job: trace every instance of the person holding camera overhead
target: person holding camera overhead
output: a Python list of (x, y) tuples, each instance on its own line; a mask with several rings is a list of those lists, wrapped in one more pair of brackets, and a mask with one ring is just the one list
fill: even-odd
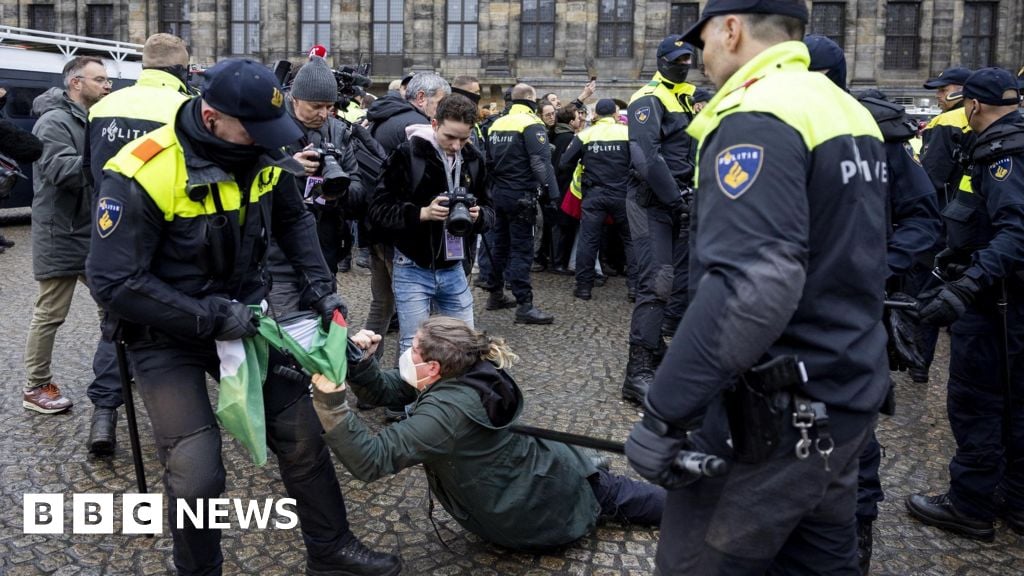
[[(332, 274), (337, 275), (339, 261), (343, 258), (341, 248), (347, 235), (346, 220), (352, 207), (365, 202), (364, 191), (352, 145), (350, 128), (335, 116), (335, 102), (338, 98), (338, 84), (333, 72), (324, 59), (314, 55), (296, 74), (285, 104), (287, 112), (303, 132), (302, 138), (287, 147), (287, 151), (304, 167), (306, 177), (299, 179), (300, 193), (317, 220), (317, 234), (322, 252)], [(271, 270), (276, 288), (279, 283), (296, 284), (295, 274), (278, 250), (272, 250), (270, 260)]]
[(469, 142), (476, 119), (477, 106), (461, 94), (446, 95), (438, 104), (430, 124), (414, 124), (406, 128), (408, 139), (397, 147), (386, 162), (368, 211), (368, 218), (373, 229), (387, 230), (395, 242), (393, 287), (400, 328), (400, 353), (408, 350), (421, 323), (429, 317), (432, 306), (437, 313), (455, 317), (473, 327), (473, 299), (462, 263), (472, 248), (463, 239), (468, 235), (479, 235), (493, 224), (494, 214), (485, 185), (486, 177), (482, 153)]

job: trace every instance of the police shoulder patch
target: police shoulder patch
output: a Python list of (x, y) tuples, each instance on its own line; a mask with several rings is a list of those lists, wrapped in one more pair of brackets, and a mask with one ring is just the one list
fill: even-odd
[(720, 188), (727, 197), (734, 200), (743, 195), (752, 185), (756, 181), (764, 162), (764, 148), (758, 145), (746, 144), (738, 144), (726, 148), (717, 155), (715, 160), (717, 181)]
[(989, 167), (989, 171), (993, 178), (998, 181), (1004, 181), (1012, 172), (1013, 167), (1012, 158), (1008, 156), (993, 162)]
[(651, 108), (646, 106), (638, 108), (634, 113), (634, 118), (641, 124), (645, 124), (650, 117)]
[(538, 133), (537, 136), (537, 140), (542, 144), (544, 144), (548, 141), (543, 133)]
[(107, 238), (116, 228), (121, 220), (124, 213), (124, 206), (120, 201), (107, 197), (101, 197), (98, 201), (95, 221), (98, 233), (101, 238)]

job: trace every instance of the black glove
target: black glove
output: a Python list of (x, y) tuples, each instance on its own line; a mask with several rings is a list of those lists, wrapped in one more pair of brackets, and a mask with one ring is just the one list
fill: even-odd
[(685, 431), (672, 426), (660, 419), (645, 403), (645, 414), (643, 420), (635, 424), (625, 444), (625, 451), (628, 461), (635, 471), (650, 482), (660, 485), (670, 490), (681, 488), (697, 480), (700, 477), (673, 466), (679, 453), (688, 446)]
[[(904, 371), (914, 368), (925, 368), (925, 362), (918, 348), (916, 340), (916, 328), (917, 311), (896, 308), (885, 311), (885, 327), (888, 335), (887, 348), (890, 370), (897, 371)], [(886, 299), (901, 302), (918, 303), (915, 299), (903, 293), (896, 292), (891, 295)]]
[(943, 279), (954, 278), (960, 278), (969, 266), (961, 259), (957, 257), (957, 252), (947, 247), (938, 253), (934, 259), (934, 265)]
[(235, 301), (218, 298), (216, 305), (219, 310), (216, 319), (217, 328), (214, 336), (216, 340), (228, 341), (253, 336), (258, 333), (256, 319), (248, 305)]
[(321, 316), (322, 326), (325, 331), (328, 331), (333, 320), (333, 315), (335, 310), (340, 310), (343, 317), (347, 317), (347, 307), (341, 297), (335, 293), (331, 293), (321, 298), (313, 304), (312, 308)]
[(920, 320), (923, 324), (935, 326), (948, 326), (957, 320), (966, 310), (967, 306), (971, 305), (980, 289), (976, 282), (970, 278), (965, 276), (953, 282), (948, 283), (939, 291), (938, 295), (922, 308), (919, 313)]

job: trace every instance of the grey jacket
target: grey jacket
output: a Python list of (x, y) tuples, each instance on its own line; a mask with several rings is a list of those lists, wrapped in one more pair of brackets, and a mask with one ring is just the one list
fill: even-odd
[(92, 199), (82, 159), (86, 136), (87, 112), (83, 107), (71, 101), (62, 89), (53, 88), (34, 99), (32, 113), (40, 116), (33, 129), (33, 134), (41, 140), (44, 147), (42, 156), (34, 164), (34, 195), (32, 205), (32, 233), (33, 270), (36, 280), (84, 274), (86, 257), (89, 249)]

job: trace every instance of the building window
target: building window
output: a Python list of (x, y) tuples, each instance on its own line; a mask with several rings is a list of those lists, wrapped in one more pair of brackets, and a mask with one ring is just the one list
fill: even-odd
[(967, 1), (965, 5), (961, 44), (961, 65), (974, 69), (995, 65), (995, 57), (998, 2)]
[(520, 56), (525, 57), (554, 57), (555, 0), (522, 0), (521, 25), (521, 43)]
[(404, 14), (404, 0), (375, 0), (373, 12), (373, 37), (372, 42), (374, 54), (403, 54)]
[(919, 38), (920, 2), (894, 2), (890, 1), (887, 6), (886, 15), (884, 58), (884, 69), (919, 69)]
[(845, 32), (845, 2), (814, 2), (812, 8), (810, 32), (816, 34), (827, 37), (836, 43), (840, 48), (844, 48)]
[(331, 0), (301, 0), (300, 15), (300, 45), (303, 50), (307, 50), (314, 45), (323, 45), (329, 53), (331, 46), (331, 35), (330, 31), (331, 17)]
[(92, 4), (87, 5), (86, 22), (86, 35), (90, 37), (110, 40), (114, 40), (114, 18), (113, 14), (114, 8), (113, 4)]
[(55, 8), (53, 4), (33, 4), (28, 6), (28, 27), (32, 29), (38, 30), (56, 32), (56, 26)]
[(179, 37), (187, 44), (191, 44), (191, 27), (190, 0), (164, 0), (160, 3), (159, 12), (159, 19), (160, 17), (159, 29), (162, 32), (174, 35)]
[(699, 2), (686, 2), (684, 3), (672, 3), (670, 7), (669, 34), (681, 34), (685, 32), (699, 20)]
[(447, 12), (447, 55), (473, 55), (477, 54), (478, 38), (478, 2), (474, 0), (449, 0)]
[(633, 0), (600, 0), (600, 6), (598, 22), (598, 57), (632, 57), (633, 33)]
[(260, 25), (259, 0), (232, 0), (231, 7), (231, 53), (237, 55), (256, 54), (260, 49)]

